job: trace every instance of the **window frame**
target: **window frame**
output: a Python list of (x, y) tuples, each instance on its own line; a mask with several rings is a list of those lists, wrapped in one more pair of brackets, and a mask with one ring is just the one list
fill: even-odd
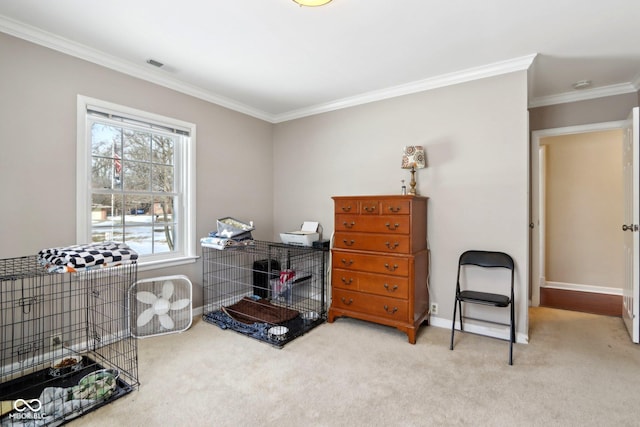
[[(196, 141), (196, 125), (191, 123), (85, 96), (77, 95), (77, 130), (76, 219), (76, 244), (82, 244), (91, 242), (92, 231), (91, 212), (92, 197), (91, 174), (92, 169), (90, 116), (87, 110), (92, 110), (129, 118), (134, 121), (147, 123), (161, 127), (177, 129), (188, 132), (189, 136), (185, 138), (176, 157), (175, 171), (176, 177), (182, 184), (182, 191), (177, 199), (181, 201), (180, 206), (173, 206), (180, 213), (176, 230), (178, 245), (173, 252), (150, 255), (141, 255), (137, 261), (141, 270), (167, 267), (195, 262), (197, 258), (196, 251), (196, 201), (195, 197), (196, 181), (195, 153)], [(126, 121), (121, 124), (126, 126)]]

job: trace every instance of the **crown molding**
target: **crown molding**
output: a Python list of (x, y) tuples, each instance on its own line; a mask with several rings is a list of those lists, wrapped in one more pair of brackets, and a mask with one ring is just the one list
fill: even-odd
[(535, 58), (535, 54), (435, 77), (392, 87), (309, 107), (275, 115), (254, 108), (195, 86), (184, 83), (173, 77), (159, 74), (157, 70), (152, 70), (140, 65), (125, 61), (81, 44), (0, 15), (0, 31), (42, 46), (106, 67), (215, 104), (271, 123), (278, 123), (317, 114), (442, 87), (521, 70), (528, 69)]
[(529, 108), (533, 108), (580, 101), (637, 92), (640, 85), (640, 75), (635, 79), (635, 83), (631, 82), (599, 87), (591, 89), (586, 89), (535, 98), (529, 102)]
[(274, 115), (192, 85), (187, 84), (170, 76), (158, 74), (158, 70), (151, 70), (147, 67), (117, 58), (103, 52), (12, 19), (0, 15), (0, 31), (28, 41), (101, 66), (153, 83), (271, 123), (277, 123), (396, 97), (420, 92), (527, 69), (531, 66), (537, 54), (533, 54), (447, 74), (341, 99), (334, 101)]
[[(81, 44), (0, 15), (0, 31), (25, 40), (104, 67), (189, 95), (240, 113), (272, 123), (278, 123), (382, 100), (444, 87), (480, 79), (529, 69), (537, 54), (533, 54), (408, 83), (366, 93), (279, 114), (271, 114), (236, 101), (192, 85), (187, 84), (171, 76), (159, 74), (159, 70), (151, 70), (144, 66), (123, 60)], [(529, 108), (533, 108), (631, 93), (640, 91), (640, 73), (631, 82), (534, 98), (529, 101)]]
[(309, 116), (355, 106), (382, 100), (444, 87), (480, 79), (529, 69), (537, 54), (533, 54), (490, 64), (408, 83), (345, 98), (327, 103), (319, 104), (306, 108), (295, 110), (275, 116), (274, 122), (278, 123)]
[(273, 122), (273, 116), (263, 111), (259, 110), (225, 97), (204, 90), (196, 86), (190, 85), (170, 76), (159, 74), (159, 70), (151, 70), (144, 66), (120, 59), (100, 51), (70, 40), (0, 15), (0, 31), (16, 37), (107, 68), (171, 89), (212, 103), (268, 122)]

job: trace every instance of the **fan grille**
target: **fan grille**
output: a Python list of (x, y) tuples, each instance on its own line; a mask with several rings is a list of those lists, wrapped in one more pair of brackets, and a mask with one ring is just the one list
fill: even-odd
[(186, 276), (167, 276), (140, 280), (133, 284), (129, 290), (129, 321), (131, 334), (135, 337), (140, 338), (183, 332), (191, 326), (192, 320), (192, 284)]

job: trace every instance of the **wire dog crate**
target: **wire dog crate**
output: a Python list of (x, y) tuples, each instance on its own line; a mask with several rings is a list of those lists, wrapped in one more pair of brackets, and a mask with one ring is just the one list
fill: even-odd
[(127, 290), (137, 277), (137, 263), (73, 273), (48, 273), (38, 262), (37, 256), (0, 259), (0, 399), (2, 403), (1, 426), (57, 426), (106, 404), (138, 388), (137, 342), (129, 332), (127, 308)]
[(262, 241), (253, 241), (248, 245), (220, 250), (203, 246), (203, 319), (224, 329), (230, 329), (280, 348), (290, 341), (312, 329), (326, 320), (326, 296), (325, 291), (327, 252), (321, 249), (302, 247)]

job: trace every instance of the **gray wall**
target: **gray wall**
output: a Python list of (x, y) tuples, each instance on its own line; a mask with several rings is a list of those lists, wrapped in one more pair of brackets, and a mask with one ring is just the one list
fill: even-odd
[(522, 71), (391, 99), (278, 124), (274, 133), (274, 231), (291, 229), (304, 220), (319, 220), (324, 226), (325, 238), (333, 233), (333, 207), (331, 195), (400, 194), (401, 179), (409, 180), (409, 172), (400, 168), (402, 148), (406, 145), (421, 145), (425, 147), (428, 167), (417, 172), (419, 193), (429, 197), (428, 232), (431, 251), (431, 298), (439, 304), (438, 319), (433, 322), (442, 326), (449, 324), (452, 314), (458, 256), (467, 249), (501, 250), (511, 254), (517, 262), (518, 331), (526, 334), (528, 254), (528, 141), (526, 72)]
[[(0, 33), (0, 183), (2, 202), (0, 213), (0, 258), (36, 254), (40, 249), (75, 243), (76, 223), (75, 171), (76, 167), (76, 99), (79, 94), (195, 123), (197, 127), (197, 233), (199, 238), (216, 229), (216, 219), (227, 216), (254, 221), (257, 228), (254, 237), (268, 239), (273, 234), (272, 125), (265, 122), (206, 102), (4, 34)], [(140, 275), (187, 274), (197, 286), (202, 281), (202, 266), (199, 262), (167, 271), (151, 271)], [(194, 291), (195, 306), (201, 305), (201, 293), (198, 286)]]
[[(215, 228), (215, 219), (227, 215), (256, 221), (256, 239), (278, 239), (278, 232), (294, 229), (304, 220), (318, 220), (323, 224), (326, 238), (333, 232), (332, 195), (399, 194), (401, 179), (409, 180), (408, 172), (399, 168), (403, 145), (425, 145), (429, 168), (418, 171), (419, 193), (430, 197), (428, 219), (432, 269), (430, 278), (432, 299), (440, 304), (440, 313), (432, 323), (446, 327), (451, 317), (457, 258), (462, 251), (472, 248), (503, 250), (511, 254), (517, 263), (518, 334), (527, 334), (528, 210), (528, 170), (527, 73), (522, 71), (332, 112), (273, 125), (0, 33), (0, 112), (2, 116), (0, 171), (3, 206), (0, 216), (0, 258), (34, 253), (43, 248), (75, 242), (75, 197), (76, 95), (80, 94), (196, 123), (197, 127), (197, 235), (202, 237)], [(201, 283), (201, 263), (145, 275), (186, 274), (196, 283)], [(201, 303), (199, 288), (195, 289), (196, 306)]]

